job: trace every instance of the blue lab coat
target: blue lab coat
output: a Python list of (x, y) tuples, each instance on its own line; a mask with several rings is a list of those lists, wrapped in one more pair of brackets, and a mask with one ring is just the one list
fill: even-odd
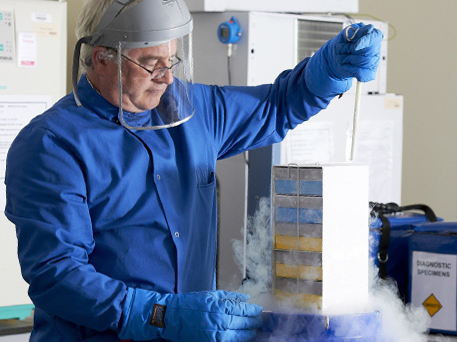
[(110, 104), (93, 89), (83, 76), (77, 87), (84, 107), (77, 107), (72, 94), (67, 95), (43, 114), (33, 119), (17, 136), (8, 153), (6, 176), (7, 201), (5, 214), (17, 226), (18, 252), (23, 276), (30, 285), (29, 294), (36, 308), (31, 341), (49, 342), (98, 341), (118, 341), (116, 332), (121, 321), (122, 307), (128, 287), (144, 288), (162, 293), (181, 293), (215, 289), (216, 236), (216, 188), (215, 184), (216, 160), (233, 156), (242, 152), (281, 141), (288, 131), (328, 106), (330, 99), (316, 97), (307, 88), (304, 79), (305, 60), (294, 69), (282, 73), (273, 84), (254, 87), (222, 87), (194, 84), (195, 114), (190, 120), (177, 127), (152, 131), (128, 131), (118, 121), (118, 108)]

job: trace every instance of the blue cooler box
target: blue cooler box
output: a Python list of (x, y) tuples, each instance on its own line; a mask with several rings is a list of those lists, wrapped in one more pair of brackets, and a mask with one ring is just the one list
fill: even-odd
[(457, 229), (457, 222), (436, 222), (427, 223), (415, 228), (409, 242), (409, 280), (408, 299), (415, 307), (424, 306), (431, 318), (430, 331), (457, 335)]
[(416, 226), (429, 222), (425, 215), (413, 212), (402, 212), (396, 214), (384, 215), (388, 220), (390, 224), (390, 235), (389, 244), (387, 250), (387, 256), (383, 258), (379, 255), (379, 250), (382, 232), (383, 223), (379, 218), (371, 222), (370, 227), (370, 257), (375, 265), (380, 268), (380, 260), (385, 263), (385, 278), (393, 278), (397, 283), (400, 297), (406, 302), (408, 287), (408, 240)]

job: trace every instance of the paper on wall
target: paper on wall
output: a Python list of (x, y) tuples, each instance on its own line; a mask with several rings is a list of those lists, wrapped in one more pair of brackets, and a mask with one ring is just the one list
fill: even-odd
[(300, 164), (315, 163), (324, 163), (333, 161), (334, 155), (334, 148), (333, 123), (329, 122), (307, 122), (306, 124), (300, 125), (293, 130), (289, 131), (285, 139), (281, 144), (281, 164), (286, 165), (290, 163)]
[(32, 118), (44, 112), (51, 104), (51, 96), (13, 95), (0, 95), (0, 179), (4, 179), (4, 175), (6, 166), (6, 158), (8, 150), (16, 136), (23, 127), (29, 123)]
[(37, 43), (36, 34), (33, 32), (18, 32), (18, 66), (26, 68), (35, 68), (37, 60)]

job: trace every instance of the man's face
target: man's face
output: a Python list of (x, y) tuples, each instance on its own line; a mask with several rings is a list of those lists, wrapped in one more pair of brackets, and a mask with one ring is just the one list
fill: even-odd
[[(158, 106), (161, 97), (164, 93), (168, 85), (173, 84), (173, 77), (170, 69), (161, 78), (152, 79), (150, 73), (142, 68), (143, 67), (151, 71), (157, 68), (170, 67), (170, 62), (176, 54), (177, 45), (175, 40), (173, 42), (154, 47), (133, 49), (129, 51), (128, 56), (129, 60), (126, 58), (122, 58), (122, 81), (123, 95), (122, 99), (123, 105), (123, 109), (130, 112), (141, 112), (152, 109)], [(112, 93), (116, 92), (117, 82), (113, 82), (114, 86), (111, 91)]]

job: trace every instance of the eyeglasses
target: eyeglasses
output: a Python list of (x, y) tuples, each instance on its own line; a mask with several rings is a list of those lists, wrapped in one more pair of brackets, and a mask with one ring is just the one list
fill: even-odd
[(132, 63), (138, 66), (150, 74), (151, 80), (161, 78), (165, 75), (168, 70), (172, 70), (171, 71), (175, 70), (177, 66), (178, 66), (182, 63), (182, 59), (178, 58), (180, 57), (175, 56), (172, 62), (170, 67), (162, 67), (151, 70), (150, 70), (129, 58), (126, 55), (122, 54), (121, 56)]

